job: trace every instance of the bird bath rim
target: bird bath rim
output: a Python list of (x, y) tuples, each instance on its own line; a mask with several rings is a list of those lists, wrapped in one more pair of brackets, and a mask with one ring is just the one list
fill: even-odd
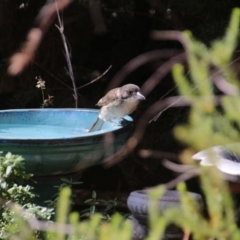
[[(84, 132), (79, 133), (79, 135), (64, 137), (66, 136), (58, 137), (34, 137), (36, 136), (30, 137), (23, 137), (25, 136), (11, 138), (9, 137), (2, 137), (0, 133), (0, 142), (3, 143), (19, 144), (20, 141), (22, 145), (23, 144), (30, 144), (32, 145), (45, 143), (46, 144), (57, 145), (61, 144), (65, 145), (67, 143), (71, 144), (71, 142), (76, 144), (77, 143), (82, 143), (87, 142), (88, 137), (91, 141), (97, 142), (101, 139), (103, 135), (112, 132), (116, 132), (120, 133), (123, 131), (125, 132), (127, 128), (131, 127), (131, 123), (133, 123), (133, 119), (129, 116), (124, 117), (130, 123), (125, 126), (115, 125), (109, 122), (104, 123), (105, 127), (99, 131), (91, 132), (87, 131), (93, 122), (89, 122), (88, 126), (85, 125)], [(86, 113), (92, 113), (94, 116), (92, 120), (93, 121), (98, 117), (99, 110), (95, 109), (83, 108), (55, 108), (41, 109), (33, 108), (31, 109), (20, 109), (0, 110), (0, 126), (2, 125), (1, 118), (1, 114), (24, 113), (48, 113), (57, 113), (61, 112), (70, 113), (77, 113), (77, 112), (81, 113), (85, 112)], [(120, 121), (115, 121), (118, 122)]]

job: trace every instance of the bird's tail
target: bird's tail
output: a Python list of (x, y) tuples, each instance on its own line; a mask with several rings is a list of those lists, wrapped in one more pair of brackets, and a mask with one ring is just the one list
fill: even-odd
[(98, 118), (97, 118), (93, 125), (91, 127), (88, 131), (88, 132), (92, 132), (101, 130), (102, 126), (103, 126), (104, 122), (102, 119)]

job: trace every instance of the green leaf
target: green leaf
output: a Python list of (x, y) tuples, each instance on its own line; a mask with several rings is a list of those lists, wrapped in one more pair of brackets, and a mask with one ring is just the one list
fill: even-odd
[(71, 184), (72, 182), (72, 181), (66, 178), (61, 178), (60, 180), (65, 183)]
[(83, 213), (89, 212), (90, 211), (89, 207), (88, 209), (85, 209), (81, 211), (81, 215)]
[(12, 172), (12, 166), (7, 166), (5, 176), (8, 177)]
[(95, 190), (94, 192), (93, 190), (92, 194), (92, 198), (94, 198), (95, 199), (97, 195)]
[(7, 187), (7, 183), (6, 182), (2, 182), (1, 184), (1, 188), (4, 189), (8, 188)]
[(90, 211), (92, 215), (94, 213), (96, 209), (95, 205), (93, 205), (90, 207)]
[(79, 181), (75, 181), (71, 184), (76, 185), (78, 185), (84, 183)]
[(84, 203), (88, 203), (93, 202), (93, 199), (88, 199), (84, 201)]
[(13, 156), (12, 155), (10, 152), (8, 152), (5, 157), (7, 158), (5, 159), (9, 159)]
[(107, 205), (107, 207), (105, 208), (105, 212), (106, 212), (110, 211), (113, 207), (113, 204), (111, 204)]

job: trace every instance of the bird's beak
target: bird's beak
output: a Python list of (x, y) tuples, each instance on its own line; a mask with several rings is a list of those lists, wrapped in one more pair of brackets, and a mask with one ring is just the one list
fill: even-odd
[(137, 98), (140, 100), (145, 100), (146, 98), (139, 92), (137, 92)]

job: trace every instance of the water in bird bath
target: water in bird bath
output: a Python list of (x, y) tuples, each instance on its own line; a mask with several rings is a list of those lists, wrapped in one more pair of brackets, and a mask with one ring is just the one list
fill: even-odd
[(0, 124), (0, 139), (49, 139), (77, 137), (87, 134), (87, 130), (77, 126), (58, 126), (44, 125), (16, 124)]

